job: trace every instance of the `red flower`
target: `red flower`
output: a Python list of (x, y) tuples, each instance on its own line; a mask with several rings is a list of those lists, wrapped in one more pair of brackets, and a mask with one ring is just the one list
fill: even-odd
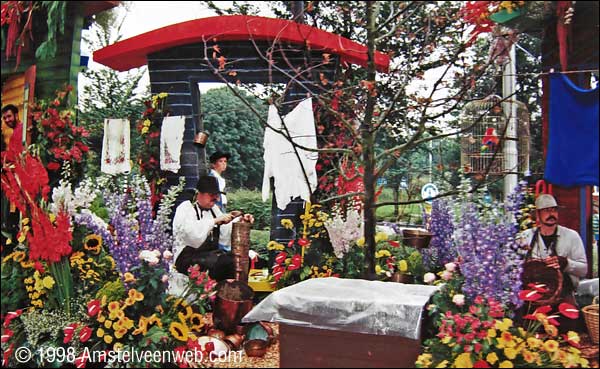
[(390, 240), (388, 240), (388, 242), (390, 245), (390, 246), (394, 247), (398, 247), (400, 246), (399, 242)]
[(546, 285), (544, 284), (539, 284), (529, 283), (528, 286), (529, 287), (536, 291), (540, 293), (548, 293), (549, 291), (546, 287), (545, 289)]
[(4, 343), (8, 342), (13, 335), (14, 333), (13, 331), (7, 328), (7, 329), (4, 330), (4, 334), (1, 335), (1, 342)]
[(288, 266), (288, 270), (295, 270), (300, 268), (302, 264), (301, 256), (298, 254), (296, 254), (292, 257), (290, 265)]
[(89, 355), (86, 355), (84, 350), (84, 353), (80, 356), (76, 358), (75, 357), (74, 363), (76, 366), (76, 368), (85, 368), (87, 360)]
[(518, 295), (521, 300), (526, 301), (534, 301), (538, 300), (543, 296), (534, 290), (521, 290)]
[(484, 360), (479, 360), (473, 364), (473, 368), (490, 368), (489, 364)]
[(278, 264), (282, 264), (285, 260), (287, 257), (287, 253), (283, 251), (281, 251), (275, 258), (275, 262)]
[(72, 323), (63, 329), (64, 334), (65, 336), (63, 342), (64, 344), (69, 343), (72, 339), (74, 332), (74, 331), (78, 325), (78, 323)]
[(87, 305), (87, 312), (90, 317), (92, 317), (96, 316), (99, 312), (101, 308), (101, 304), (100, 300), (96, 299), (95, 300), (91, 300)]
[(278, 265), (273, 268), (273, 277), (275, 281), (279, 281), (279, 280), (283, 275), (285, 271), (285, 268), (282, 266)]
[(304, 238), (300, 238), (298, 241), (298, 244), (302, 247), (304, 247), (311, 243), (310, 242), (308, 239)]
[(83, 343), (90, 339), (90, 338), (92, 334), (92, 329), (86, 326), (80, 331), (79, 336), (79, 338), (82, 343)]
[(47, 164), (47, 169), (51, 171), (55, 171), (59, 169), (60, 169), (60, 164), (56, 162), (51, 162)]
[(546, 306), (542, 306), (536, 309), (533, 314), (541, 313), (542, 314), (548, 314), (552, 309), (552, 307), (548, 305), (544, 305)]
[(579, 311), (577, 308), (570, 304), (566, 303), (561, 303), (559, 306), (559, 312), (566, 317), (570, 318), (571, 319), (577, 319), (579, 315)]

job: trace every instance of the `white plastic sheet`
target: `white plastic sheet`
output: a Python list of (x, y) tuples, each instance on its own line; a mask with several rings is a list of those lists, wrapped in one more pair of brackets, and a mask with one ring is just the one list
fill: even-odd
[(241, 322), (267, 321), (283, 323), (296, 326), (370, 334), (400, 336), (416, 340), (420, 340), (421, 320), (424, 308), (430, 297), (438, 288), (434, 286), (416, 285), (354, 279), (325, 278), (307, 280), (274, 292), (267, 297), (245, 316)]

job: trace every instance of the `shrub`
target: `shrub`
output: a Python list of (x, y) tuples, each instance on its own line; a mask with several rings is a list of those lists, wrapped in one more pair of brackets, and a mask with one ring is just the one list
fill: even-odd
[(244, 189), (240, 189), (233, 192), (229, 192), (227, 195), (228, 201), (227, 207), (228, 211), (236, 210), (240, 210), (253, 215), (255, 219), (253, 229), (261, 230), (269, 227), (271, 219), (271, 200), (263, 203), (260, 191), (255, 191)]

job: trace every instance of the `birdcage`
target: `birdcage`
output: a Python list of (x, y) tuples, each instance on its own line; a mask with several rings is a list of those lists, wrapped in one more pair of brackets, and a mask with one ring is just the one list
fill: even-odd
[[(529, 126), (529, 113), (526, 107), (522, 102), (511, 100), (503, 100), (498, 96), (492, 95), (483, 99), (470, 102), (465, 106), (461, 118), (461, 162), (464, 172), (481, 175), (501, 175), (518, 172), (522, 173), (529, 170), (530, 135)], [(516, 160), (508, 162), (504, 147), (510, 139), (517, 142), (517, 153), (511, 154), (517, 156)], [(510, 133), (508, 123), (513, 103), (516, 109), (516, 132)], [(517, 167), (511, 168), (504, 162), (517, 163)]]

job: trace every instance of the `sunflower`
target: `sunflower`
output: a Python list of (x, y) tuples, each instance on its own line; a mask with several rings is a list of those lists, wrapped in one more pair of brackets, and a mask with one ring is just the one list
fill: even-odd
[(183, 323), (175, 322), (171, 322), (169, 330), (171, 334), (175, 339), (185, 342), (187, 342), (187, 341), (189, 334), (189, 330), (187, 326)]
[(204, 325), (203, 315), (197, 313), (193, 313), (190, 318), (190, 322), (192, 330), (200, 330)]
[(84, 246), (84, 250), (85, 249), (92, 252), (93, 254), (98, 255), (100, 252), (102, 248), (102, 237), (96, 234), (92, 234), (85, 237), (83, 242)]

